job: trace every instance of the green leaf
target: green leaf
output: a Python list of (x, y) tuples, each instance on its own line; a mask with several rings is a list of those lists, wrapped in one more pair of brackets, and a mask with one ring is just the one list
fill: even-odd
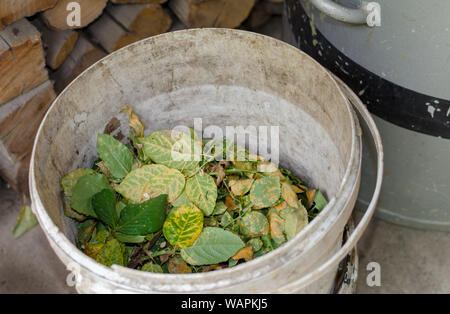
[(254, 257), (254, 258), (262, 256), (270, 252), (271, 251), (273, 250), (268, 247), (264, 247), (257, 252), (255, 252)]
[(308, 213), (306, 209), (302, 206), (299, 208), (294, 208), (289, 212), (286, 215), (284, 226), (284, 232), (288, 241), (291, 239), (308, 225)]
[(143, 242), (146, 240), (146, 236), (136, 235), (128, 235), (123, 233), (117, 232), (115, 232), (114, 235), (115, 238), (121, 242), (125, 243), (129, 243), (138, 244)]
[(200, 141), (192, 139), (191, 135), (180, 132), (167, 130), (152, 132), (149, 136), (139, 139), (139, 141), (143, 146), (144, 153), (152, 159), (156, 163), (164, 165), (168, 167), (181, 170), (186, 169), (192, 169), (196, 168), (201, 160), (202, 146)]
[(259, 238), (252, 238), (247, 242), (247, 246), (251, 246), (254, 252), (258, 252), (263, 246), (263, 241)]
[(257, 211), (253, 211), (248, 213), (240, 219), (239, 223), (240, 225), (240, 232), (243, 236), (251, 238), (267, 235), (269, 232), (269, 223), (265, 215)]
[(14, 238), (18, 238), (30, 230), (35, 226), (39, 223), (38, 222), (30, 207), (28, 206), (24, 206), (21, 211), (16, 222), (16, 224), (12, 231)]
[(180, 195), (176, 200), (171, 203), (174, 207), (179, 207), (183, 205), (193, 205), (191, 201), (188, 198), (185, 192), (184, 190), (184, 192), (180, 194)]
[(93, 241), (95, 243), (101, 243), (105, 244), (108, 239), (110, 235), (109, 231), (105, 229), (101, 230), (97, 230), (97, 232)]
[(130, 172), (116, 189), (118, 193), (122, 195), (126, 198), (136, 203), (164, 194), (168, 194), (168, 201), (172, 203), (177, 199), (183, 190), (185, 185), (185, 180), (181, 172), (175, 169), (171, 169), (163, 165), (151, 164), (153, 165), (146, 165)]
[(281, 217), (277, 213), (276, 209), (272, 208), (271, 208), (268, 215), (270, 227), (270, 234), (272, 241), (274, 247), (277, 248), (287, 241), (284, 232), (284, 228), (285, 220)]
[(80, 178), (76, 184), (73, 189), (73, 193), (71, 203), (72, 208), (81, 214), (88, 216), (97, 217), (97, 216), (92, 206), (91, 201), (92, 197), (104, 189), (112, 189), (107, 179), (104, 175), (100, 174), (91, 174)]
[(83, 248), (87, 242), (91, 240), (92, 235), (95, 229), (97, 222), (93, 219), (89, 219), (77, 225), (78, 235), (77, 245), (79, 248)]
[(233, 221), (233, 219), (231, 215), (227, 212), (225, 212), (222, 217), (220, 223), (220, 225), (224, 228), (228, 227)]
[(180, 207), (175, 209), (170, 213), (163, 226), (163, 232), (164, 236), (172, 246), (183, 248), (192, 245), (202, 232), (204, 220), (202, 211), (194, 205), (183, 205)]
[(157, 264), (155, 264), (151, 262), (149, 262), (142, 266), (143, 267), (139, 270), (143, 271), (155, 273), (163, 273), (163, 270), (161, 266)]
[(200, 171), (200, 167), (197, 167), (193, 169), (185, 169), (181, 170), (182, 174), (187, 178), (191, 177), (198, 173)]
[(214, 210), (213, 215), (219, 215), (224, 214), (227, 209), (227, 207), (224, 202), (220, 201), (218, 202), (217, 202)]
[(280, 180), (279, 176), (266, 176), (255, 181), (250, 191), (250, 199), (255, 209), (260, 209), (269, 207), (279, 200), (281, 195)]
[(273, 250), (274, 249), (270, 235), (264, 235), (266, 236), (262, 236), (261, 239), (263, 243), (263, 246), (268, 249), (271, 250)]
[(109, 267), (114, 264), (124, 266), (124, 258), (125, 246), (116, 239), (113, 238), (101, 246), (101, 248), (95, 257), (96, 261), (104, 265)]
[(181, 249), (181, 257), (188, 263), (192, 265), (208, 265), (220, 263), (228, 261), (228, 259), (236, 254), (239, 250), (245, 246), (244, 242), (236, 235), (229, 231), (224, 230), (220, 228), (206, 227), (200, 236), (192, 246)]
[(212, 214), (215, 208), (217, 197), (217, 187), (215, 183), (213, 178), (208, 174), (204, 173), (204, 175), (198, 174), (188, 179), (186, 185), (186, 193), (190, 201), (200, 208), (207, 217)]
[(63, 208), (64, 214), (68, 217), (81, 222), (82, 221), (86, 220), (88, 218), (85, 216), (80, 214), (71, 208), (70, 201), (70, 200), (68, 197), (64, 196), (63, 199)]
[(218, 227), (219, 225), (219, 221), (218, 223), (217, 217), (205, 217), (204, 220), (204, 226), (207, 227)]
[(88, 242), (88, 244), (87, 242), (83, 251), (86, 255), (94, 259), (96, 259), (96, 257), (102, 249), (105, 244), (103, 243), (98, 243)]
[(89, 168), (80, 168), (75, 170), (74, 170), (65, 176), (61, 179), (61, 185), (65, 196), (69, 198), (70, 199), (71, 198), (73, 193), (73, 189), (80, 178), (90, 174), (94, 174), (97, 173), (93, 170)]
[(117, 214), (115, 200), (115, 196), (114, 192), (109, 189), (105, 189), (100, 192), (94, 195), (92, 199), (92, 205), (97, 216), (100, 220), (109, 226), (114, 229), (118, 222), (119, 218)]
[(135, 248), (135, 246), (133, 245), (127, 245), (125, 246), (124, 255), (124, 265), (128, 265), (130, 261), (131, 256), (133, 255), (133, 251)]
[(315, 204), (314, 209), (320, 212), (322, 210), (326, 207), (327, 203), (328, 203), (324, 196), (321, 192), (322, 191), (318, 190), (317, 191), (315, 195), (314, 202)]
[(128, 148), (123, 144), (110, 135), (104, 134), (98, 134), (97, 147), (98, 156), (102, 159), (104, 164), (108, 169), (112, 177), (119, 180), (123, 178), (131, 171), (134, 160), (133, 156)]
[(74, 187), (80, 178), (90, 174), (94, 174), (97, 173), (92, 169), (88, 168), (80, 168), (71, 172), (65, 176), (61, 180), (61, 186), (63, 190), (64, 196), (64, 212), (67, 217), (80, 221), (86, 220), (86, 216), (80, 214), (72, 209), (71, 204), (71, 200), (73, 192)]
[(117, 216), (120, 217), (121, 212), (126, 206), (126, 204), (124, 202), (120, 201), (118, 202), (117, 202), (115, 207)]
[(228, 267), (232, 267), (236, 265), (239, 261), (238, 260), (230, 259), (229, 259), (228, 263)]
[(110, 237), (110, 233), (106, 226), (101, 222), (97, 220), (94, 231), (89, 241), (89, 244), (105, 244), (106, 242)]
[(167, 195), (164, 194), (139, 204), (131, 204), (122, 210), (120, 219), (116, 231), (130, 235), (145, 235), (160, 230), (164, 222), (167, 208)]

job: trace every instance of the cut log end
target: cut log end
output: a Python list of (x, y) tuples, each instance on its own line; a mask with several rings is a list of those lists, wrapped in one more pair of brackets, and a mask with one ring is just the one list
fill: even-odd
[(72, 31), (68, 32), (70, 33), (65, 34), (61, 34), (62, 37), (60, 41), (61, 43), (59, 46), (52, 48), (52, 52), (50, 54), (50, 48), (49, 51), (47, 61), (47, 65), (54, 70), (58, 69), (63, 63), (67, 58), (73, 50), (79, 37), (79, 33)]
[(189, 0), (172, 0), (168, 3), (170, 7), (181, 21), (188, 27), (213, 27), (236, 28), (248, 17), (255, 3), (255, 0), (211, 0), (207, 1)]
[(0, 107), (0, 174), (17, 192), (26, 193), (28, 189), (28, 167), (35, 135), (44, 116), (50, 105), (56, 96), (51, 82), (47, 81), (42, 84), (22, 95), (17, 97)]
[(0, 0), (0, 30), (18, 20), (24, 17), (31, 16), (38, 12), (51, 8), (56, 4), (58, 0)]
[(135, 4), (139, 3), (141, 4), (156, 3), (161, 4), (167, 2), (167, 0), (109, 0), (113, 3), (118, 4)]
[(108, 7), (105, 14), (88, 28), (89, 33), (107, 52), (112, 52), (129, 44), (145, 38), (163, 33), (169, 30), (172, 23), (170, 15), (158, 4), (134, 5), (112, 5)]
[(55, 90), (59, 93), (74, 79), (86, 69), (94, 63), (102, 58), (107, 55), (104, 51), (94, 46), (88, 39), (83, 36), (80, 36), (76, 44), (74, 49), (58, 70), (54, 72), (51, 76), (55, 83)]
[(43, 48), (41, 42), (41, 35), (34, 26), (25, 19), (22, 19), (10, 25), (0, 32), (0, 104), (4, 103), (21, 94), (26, 92), (48, 80), (48, 76), (45, 67), (45, 61)]

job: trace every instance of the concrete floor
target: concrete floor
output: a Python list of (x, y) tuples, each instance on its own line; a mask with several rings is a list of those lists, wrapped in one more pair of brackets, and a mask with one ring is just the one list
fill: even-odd
[[(373, 219), (358, 245), (358, 251), (360, 259), (360, 267), (357, 288), (357, 293), (450, 293), (450, 233), (411, 229), (399, 226), (377, 219)], [(366, 268), (369, 262), (376, 262), (380, 264), (381, 270), (381, 287), (369, 287), (366, 283), (366, 278), (369, 272)]]
[(0, 182), (0, 289), (0, 293), (70, 293), (75, 291), (66, 285), (65, 278), (68, 273), (51, 248), (43, 232), (39, 226), (36, 227), (19, 239), (15, 240), (12, 235), (11, 230), (14, 226), (19, 212), (22, 206), (22, 198), (11, 189), (8, 189)]
[[(425, 231), (409, 229), (397, 226), (376, 219), (373, 220), (358, 246), (360, 259), (360, 268), (357, 289), (357, 293), (450, 293), (450, 233)], [(16, 240), (12, 236), (11, 231), (22, 205), (21, 197), (3, 185), (0, 188), (0, 293), (74, 293), (75, 291), (66, 285), (65, 280), (68, 273), (63, 265), (52, 251), (40, 227), (36, 227), (22, 237)], [(370, 262), (378, 262), (381, 267), (381, 287), (367, 287), (366, 280), (368, 272), (365, 266)]]

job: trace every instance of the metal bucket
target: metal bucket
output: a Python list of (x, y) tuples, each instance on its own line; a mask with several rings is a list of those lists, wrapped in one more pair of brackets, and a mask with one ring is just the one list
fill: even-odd
[[(361, 168), (361, 132), (350, 103), (343, 93), (352, 93), (344, 87), (342, 91), (332, 76), (315, 61), (292, 46), (268, 37), (243, 31), (220, 29), (203, 29), (174, 32), (150, 38), (121, 49), (92, 66), (67, 87), (54, 102), (41, 125), (34, 146), (30, 170), (30, 189), (33, 209), (51, 245), (61, 260), (78, 276), (78, 292), (105, 293), (126, 292), (155, 293), (330, 293), (333, 289), (339, 262), (350, 252), (365, 229), (373, 213), (381, 187), (383, 160), (381, 142), (375, 126), (364, 106), (355, 97), (352, 101), (369, 126), (379, 151), (378, 176), (374, 197), (366, 213), (343, 246), (342, 239), (344, 228), (351, 214), (358, 194)], [(202, 118), (204, 127), (209, 125), (228, 126), (280, 126), (280, 164), (305, 179), (307, 183), (324, 191), (329, 200), (328, 206), (296, 237), (279, 248), (263, 256), (232, 268), (207, 273), (183, 275), (147, 273), (114, 265), (110, 268), (100, 265), (75, 247), (76, 229), (72, 221), (63, 215), (59, 181), (62, 176), (77, 167), (90, 167), (96, 155), (96, 135), (104, 130), (113, 117), (120, 121), (116, 131), (129, 135), (126, 118), (118, 113), (123, 105), (132, 105), (151, 130), (170, 129), (178, 125), (193, 125), (193, 118)]]
[[(450, 36), (449, 1), (431, 0), (427, 1), (413, 0), (377, 0), (381, 10), (381, 26), (372, 28), (366, 25), (366, 15), (358, 22), (357, 17), (364, 13), (368, 1), (354, 0), (341, 0), (337, 2), (330, 0), (285, 0), (283, 39), (308, 54), (340, 78), (356, 92), (372, 113), (382, 136), (386, 159), (384, 188), (380, 198), (376, 216), (394, 223), (417, 228), (450, 231), (450, 215), (449, 196), (450, 186), (448, 161), (450, 157), (450, 82), (449, 59)], [(365, 183), (373, 181), (376, 167), (368, 144), (363, 157), (363, 168), (369, 168), (363, 179), (357, 205), (363, 209), (371, 198), (373, 186)]]

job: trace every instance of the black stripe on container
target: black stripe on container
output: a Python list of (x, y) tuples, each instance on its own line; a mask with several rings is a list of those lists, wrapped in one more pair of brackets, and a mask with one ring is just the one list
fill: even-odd
[(367, 70), (347, 57), (335, 47), (316, 29), (312, 31), (309, 18), (298, 0), (286, 0), (286, 11), (289, 25), (298, 47), (340, 78), (358, 95), (372, 113), (383, 119), (402, 127), (426, 134), (450, 139), (450, 100), (443, 99), (419, 93), (395, 84)]

